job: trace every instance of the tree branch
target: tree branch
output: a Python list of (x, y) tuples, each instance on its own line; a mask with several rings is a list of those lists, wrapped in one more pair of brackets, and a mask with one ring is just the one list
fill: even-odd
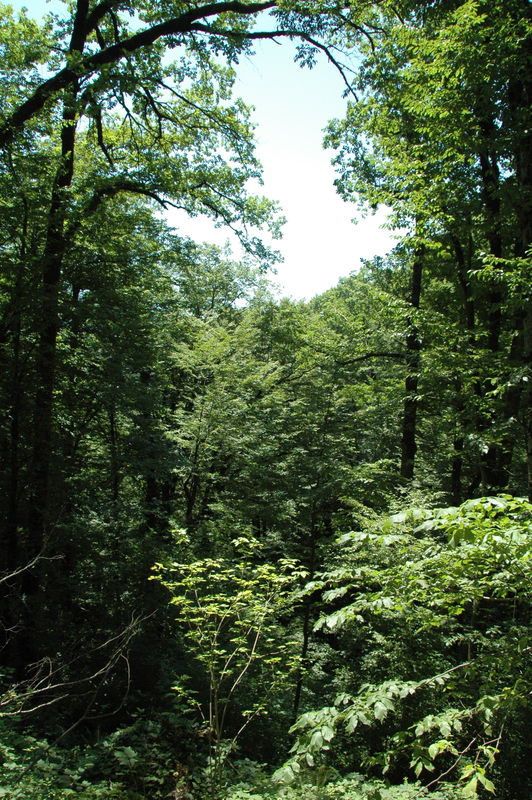
[(67, 240), (71, 241), (73, 237), (78, 231), (84, 219), (95, 212), (105, 198), (113, 197), (121, 192), (127, 192), (142, 195), (154, 200), (165, 209), (170, 205), (176, 207), (173, 203), (162, 197), (155, 191), (148, 188), (137, 182), (126, 179), (118, 179), (110, 183), (97, 189), (81, 211), (76, 221), (70, 224), (66, 232), (66, 236)]
[(108, 0), (107, 2), (103, 2), (95, 7), (86, 19), (86, 29), (87, 35), (93, 31), (95, 31), (99, 23), (107, 13), (113, 12), (114, 8), (119, 5), (119, 0)]
[(397, 352), (385, 352), (378, 351), (374, 352), (370, 352), (350, 359), (340, 360), (335, 360), (335, 364), (338, 366), (346, 366), (375, 358), (383, 358), (404, 359), (406, 354)]
[(358, 98), (349, 81), (345, 73), (348, 68), (343, 65), (335, 59), (331, 52), (331, 48), (319, 42), (309, 35), (303, 32), (292, 29), (271, 31), (259, 31), (244, 33), (233, 31), (225, 31), (200, 23), (195, 23), (192, 27), (193, 30), (213, 35), (221, 36), (225, 38), (248, 40), (260, 40), (265, 39), (274, 40), (279, 37), (296, 38), (300, 39), (309, 43), (326, 54), (327, 58), (339, 72), (346, 86), (348, 92), (358, 101)]
[[(277, 0), (267, 0), (248, 4), (234, 0), (228, 0), (227, 2), (211, 3), (190, 10), (178, 17), (154, 25), (100, 51), (86, 56), (80, 60), (76, 67), (65, 67), (37, 87), (31, 97), (17, 107), (7, 118), (0, 127), (0, 146), (4, 145), (12, 138), (14, 131), (22, 127), (40, 111), (49, 100), (61, 90), (109, 64), (116, 63), (128, 55), (144, 47), (148, 47), (162, 37), (193, 32), (196, 21), (229, 12), (249, 16), (274, 7)], [(98, 7), (103, 12), (111, 11), (114, 3), (108, 3)], [(93, 16), (93, 24), (97, 24), (98, 19)], [(88, 22), (84, 32), (86, 36)]]

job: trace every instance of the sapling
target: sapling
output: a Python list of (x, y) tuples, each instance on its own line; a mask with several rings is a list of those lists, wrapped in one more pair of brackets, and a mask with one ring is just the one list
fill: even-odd
[[(195, 698), (179, 684), (175, 688), (186, 695), (200, 716), (209, 747), (207, 774), (210, 798), (219, 798), (223, 791), (223, 775), (228, 758), (242, 734), (256, 717), (268, 713), (268, 705), (275, 692), (290, 684), (298, 665), (298, 643), (286, 635), (279, 622), (281, 616), (285, 616), (295, 603), (297, 586), (307, 575), (298, 563), (289, 559), (281, 559), (275, 564), (260, 562), (260, 544), (252, 538), (242, 537), (232, 542), (236, 554), (231, 558), (211, 558), (154, 565), (153, 575), (171, 594), (170, 604), (176, 608), (178, 625), (183, 634), (187, 649), (202, 669), (206, 684), (203, 700)], [(248, 691), (247, 707), (241, 709), (245, 687)], [(231, 711), (231, 726), (227, 721)]]

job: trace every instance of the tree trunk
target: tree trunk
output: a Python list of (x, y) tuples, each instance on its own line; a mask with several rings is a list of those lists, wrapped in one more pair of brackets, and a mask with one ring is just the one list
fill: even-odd
[[(473, 247), (471, 232), (467, 233), (468, 245), (466, 251), (462, 245), (459, 236), (451, 231), (450, 238), (455, 256), (457, 279), (462, 292), (462, 316), (468, 347), (476, 348), (475, 327), (475, 304), (468, 272), (471, 266)], [(453, 404), (456, 420), (457, 430), (453, 444), (453, 456), (451, 460), (450, 489), (450, 501), (455, 505), (459, 505), (463, 498), (462, 487), (464, 444), (464, 431), (468, 425), (464, 414), (466, 405), (464, 400), (462, 380), (461, 375), (454, 375), (455, 396)], [(471, 220), (466, 223), (471, 227)]]
[(19, 484), (22, 404), (22, 363), (21, 365), (23, 271), (26, 263), (27, 255), (28, 212), (27, 203), (24, 198), (24, 211), (21, 234), (21, 243), (15, 285), (13, 291), (13, 308), (10, 326), (10, 331), (13, 347), (10, 374), (10, 414), (8, 456), (7, 512), (6, 517), (5, 540), (2, 544), (2, 549), (6, 556), (7, 571), (11, 572), (20, 566), (18, 530), (20, 524), (19, 511)]
[[(490, 255), (497, 259), (502, 259), (504, 254), (502, 232), (500, 171), (494, 143), (499, 134), (491, 110), (481, 108), (476, 111), (480, 129), (484, 139), (484, 145), (479, 155), (481, 182), (481, 193), (486, 223), (486, 236), (489, 246)], [(509, 471), (514, 445), (514, 437), (506, 437), (505, 441), (490, 441), (480, 460), (481, 484), (483, 492), (497, 492), (507, 487), (509, 480)], [(500, 288), (492, 289), (488, 291), (487, 326), (487, 348), (494, 353), (499, 352), (502, 323), (502, 306), (504, 294)], [(515, 405), (514, 398), (507, 396), (502, 415), (503, 423), (511, 416)], [(487, 425), (491, 427), (496, 418), (492, 413)], [(487, 387), (481, 387), (481, 393), (485, 392)], [(480, 426), (486, 430), (486, 421)]]
[[(305, 673), (309, 666), (307, 657), (312, 631), (312, 597), (306, 596), (304, 603), (303, 615), (302, 638), (302, 642), (300, 654), (300, 661), (297, 669), (293, 705), (293, 722), (295, 722), (299, 712)], [(314, 576), (316, 568), (316, 549), (318, 534), (314, 513), (313, 511), (310, 528), (310, 548), (308, 560), (308, 581), (312, 580)]]
[(42, 261), (41, 296), (39, 325), (40, 329), (36, 362), (37, 386), (34, 411), (30, 501), (28, 519), (29, 550), (32, 556), (39, 554), (44, 548), (51, 518), (50, 489), (50, 469), (53, 444), (53, 418), (57, 337), (59, 329), (59, 289), (66, 246), (64, 231), (69, 199), (69, 188), (72, 182), (74, 165), (75, 121), (76, 91), (64, 100), (63, 124), (61, 136), (61, 161), (56, 173), (52, 191), (45, 245)]
[[(32, 449), (29, 480), (28, 505), (25, 546), (27, 559), (37, 559), (37, 564), (23, 574), (23, 591), (26, 597), (24, 609), (23, 632), (19, 638), (20, 657), (28, 663), (35, 662), (48, 650), (50, 630), (44, 615), (49, 612), (53, 600), (49, 588), (54, 581), (51, 576), (58, 567), (57, 561), (48, 560), (48, 555), (62, 552), (51, 541), (52, 535), (58, 531), (59, 512), (51, 478), (52, 459), (54, 450), (53, 430), (54, 426), (54, 395), (56, 383), (57, 338), (60, 326), (59, 309), (59, 294), (67, 242), (65, 231), (70, 202), (70, 189), (74, 174), (74, 158), (77, 118), (79, 110), (79, 82), (75, 78), (69, 88), (64, 90), (60, 140), (61, 151), (51, 190), (44, 247), (41, 262), (41, 279), (37, 326), (36, 381), (33, 416)], [(69, 48), (71, 56), (75, 58), (82, 52), (85, 44), (88, 0), (77, 0), (76, 10)], [(65, 606), (69, 599), (55, 595), (55, 603)], [(40, 560), (46, 550), (47, 560)]]
[[(69, 88), (64, 90), (61, 135), (61, 156), (52, 187), (45, 244), (42, 259), (41, 298), (36, 365), (37, 381), (33, 428), (33, 445), (28, 523), (28, 541), (30, 552), (34, 555), (39, 554), (45, 546), (52, 519), (50, 497), (50, 477), (51, 455), (53, 448), (53, 422), (57, 337), (59, 329), (59, 290), (66, 247), (65, 225), (70, 199), (70, 188), (74, 173), (74, 155), (78, 107), (79, 81), (75, 78)], [(90, 0), (77, 0), (73, 26), (69, 46), (70, 55), (75, 58), (83, 52), (87, 33), (87, 18)]]
[[(409, 319), (409, 329), (406, 342), (407, 348), (406, 360), (408, 373), (405, 380), (405, 397), (403, 407), (400, 474), (402, 478), (409, 480), (413, 479), (417, 446), (416, 442), (418, 402), (417, 398), (420, 363), (421, 340), (417, 326), (413, 321)], [(423, 263), (424, 250), (422, 246), (417, 248), (414, 257), (412, 268), (410, 302), (413, 309), (419, 309), (421, 296)]]

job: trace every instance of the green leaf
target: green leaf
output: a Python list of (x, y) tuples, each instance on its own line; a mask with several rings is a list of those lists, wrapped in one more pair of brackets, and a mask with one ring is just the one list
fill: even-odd
[(387, 715), (389, 710), (381, 701), (377, 701), (373, 707), (375, 718), (381, 722)]
[(477, 794), (478, 776), (475, 774), (461, 789), (461, 793), (467, 798), (476, 798)]

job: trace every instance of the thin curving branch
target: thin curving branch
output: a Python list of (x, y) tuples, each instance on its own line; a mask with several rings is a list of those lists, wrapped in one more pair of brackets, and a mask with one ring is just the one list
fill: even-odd
[(194, 31), (202, 32), (208, 34), (236, 40), (273, 40), (280, 38), (300, 39), (309, 43), (316, 48), (325, 53), (329, 61), (339, 72), (346, 86), (346, 91), (354, 96), (355, 100), (359, 100), (350, 82), (347, 77), (346, 72), (352, 70), (339, 62), (332, 54), (332, 48), (318, 41), (308, 34), (294, 29), (269, 31), (257, 31), (245, 33), (223, 30), (200, 23), (196, 23), (192, 26)]

